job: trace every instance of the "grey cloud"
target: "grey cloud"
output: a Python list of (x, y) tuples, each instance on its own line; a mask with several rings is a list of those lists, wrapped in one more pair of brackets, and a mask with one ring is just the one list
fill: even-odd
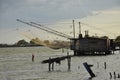
[(86, 6), (90, 8), (91, 9), (96, 9), (94, 10), (99, 9), (105, 9), (117, 6), (120, 6), (118, 3), (118, 0), (90, 0), (92, 1), (88, 0), (83, 0), (83, 6)]
[(9, 20), (11, 18), (22, 17), (23, 15), (23, 18), (35, 19), (39, 20), (50, 21), (55, 21), (61, 19), (67, 19), (82, 18), (92, 14), (93, 11), (99, 10), (103, 10), (108, 9), (113, 7), (117, 7), (120, 6), (119, 4), (120, 0), (2, 0), (0, 1), (1, 9), (0, 7), (2, 16), (6, 16), (5, 13), (14, 14), (14, 16), (9, 16)]

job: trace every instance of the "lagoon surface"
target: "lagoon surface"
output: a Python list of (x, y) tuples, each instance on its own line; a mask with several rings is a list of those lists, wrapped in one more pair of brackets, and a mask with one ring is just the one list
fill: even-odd
[[(120, 53), (116, 51), (114, 55), (100, 56), (86, 56), (72, 57), (71, 62), (71, 71), (68, 71), (67, 64), (67, 60), (63, 60), (61, 63), (61, 65), (57, 64), (55, 64), (55, 66), (54, 71), (49, 72), (48, 69), (48, 64), (41, 64), (42, 60), (49, 59), (49, 57), (52, 57), (65, 56), (67, 53), (69, 51), (70, 54), (73, 54), (73, 52), (69, 50), (67, 50), (62, 51), (61, 49), (55, 50), (49, 48), (43, 47), (13, 47), (9, 48), (0, 48), (0, 80), (89, 80), (90, 75), (88, 73), (85, 68), (84, 69), (83, 63), (86, 62), (93, 65), (92, 69), (96, 76), (96, 77), (91, 80), (110, 80), (110, 74), (109, 76), (110, 71), (112, 74), (112, 78), (111, 80), (115, 80), (114, 79), (113, 73), (120, 74)], [(32, 62), (31, 57), (32, 59), (32, 54), (34, 54), (35, 58), (34, 62)], [(106, 69), (104, 69), (104, 63), (105, 61), (107, 65)], [(120, 80), (120, 78), (116, 78), (116, 80)]]

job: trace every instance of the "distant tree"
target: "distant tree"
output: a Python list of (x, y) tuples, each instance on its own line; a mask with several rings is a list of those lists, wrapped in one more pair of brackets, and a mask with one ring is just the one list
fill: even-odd
[(107, 36), (103, 36), (100, 38), (106, 39), (110, 37)]
[(45, 40), (44, 43), (46, 44), (50, 44), (49, 40)]
[(7, 44), (0, 44), (0, 47), (6, 47), (10, 45)]
[(18, 46), (25, 46), (29, 44), (29, 43), (24, 40), (19, 40), (17, 43)]
[(97, 36), (91, 36), (94, 38), (100, 38)]
[(37, 44), (35, 42), (31, 40), (30, 43), (31, 44)]
[(30, 45), (35, 46), (43, 46), (34, 42), (36, 41), (34, 40), (39, 40), (37, 38), (36, 39), (32, 39), (29, 43)]
[(116, 42), (120, 42), (120, 35), (118, 36), (117, 36), (115, 40)]

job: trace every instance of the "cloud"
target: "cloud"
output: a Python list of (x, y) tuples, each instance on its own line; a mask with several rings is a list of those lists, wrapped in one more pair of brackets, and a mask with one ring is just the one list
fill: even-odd
[(93, 14), (100, 14), (98, 13), (103, 14), (120, 14), (120, 11), (114, 10), (110, 10), (112, 11), (93, 11)]
[(110, 8), (116, 6), (118, 6), (118, 0), (94, 0), (96, 1), (92, 0), (75, 0), (77, 1), (71, 0), (2, 0), (0, 1), (2, 6), (1, 8), (3, 15), (5, 11), (7, 14), (8, 12), (11, 13), (16, 11), (17, 12), (21, 12), (21, 16), (23, 12), (24, 13), (23, 16), (29, 13), (29, 14), (33, 15), (33, 16), (37, 14), (38, 17), (38, 13), (40, 16), (51, 18), (52, 18), (52, 17), (57, 19), (58, 18), (74, 18), (78, 17), (80, 18), (84, 17), (88, 15), (91, 15), (91, 11), (96, 10), (98, 10)]
[[(118, 0), (0, 0), (0, 23), (2, 27), (13, 26), (11, 27), (16, 26), (15, 23), (16, 18), (21, 18), (21, 19), (43, 22), (53, 22), (65, 19), (73, 19), (86, 17), (93, 14), (93, 12), (101, 11), (115, 7), (120, 7), (119, 3), (120, 1)], [(3, 24), (6, 22), (8, 24)]]
[(109, 14), (119, 14), (119, 9), (117, 10), (112, 10), (110, 9), (116, 7), (120, 8), (120, 0), (0, 0), (0, 29), (6, 28), (10, 28), (8, 29), (19, 27), (20, 29), (22, 25), (23, 27), (27, 26), (25, 24), (21, 24), (17, 23), (16, 19), (19, 18), (23, 20), (32, 21), (39, 23), (42, 22), (55, 22), (63, 20), (63, 21), (67, 19), (79, 19), (96, 14), (96, 13)]
[(114, 7), (114, 8), (106, 10), (97, 10), (92, 12), (94, 16), (95, 15), (102, 14), (115, 15), (120, 15), (120, 7)]

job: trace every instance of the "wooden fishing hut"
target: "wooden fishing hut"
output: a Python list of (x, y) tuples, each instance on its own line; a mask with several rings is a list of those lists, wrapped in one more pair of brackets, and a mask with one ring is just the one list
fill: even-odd
[(97, 55), (102, 54), (111, 54), (111, 44), (112, 44), (110, 39), (106, 39), (100, 38), (89, 37), (88, 34), (85, 34), (85, 37), (82, 37), (81, 33), (80, 36), (77, 38), (72, 38), (70, 41), (70, 49), (74, 51), (74, 55), (78, 55), (91, 54), (92, 55), (99, 54)]
[(71, 43), (70, 48), (70, 49), (74, 51), (74, 55), (78, 55), (89, 54), (110, 54), (111, 53), (110, 48), (111, 48), (110, 44), (110, 40), (108, 39), (97, 38), (89, 37), (83, 37), (85, 38), (80, 37), (78, 38), (74, 38), (70, 40), (70, 45)]
[(88, 31), (86, 29), (85, 34), (84, 38), (83, 35), (82, 37), (80, 22), (79, 23), (79, 37), (75, 38), (75, 32), (74, 19), (73, 22), (73, 34), (74, 38), (71, 38), (70, 41), (70, 49), (74, 51), (74, 55), (102, 55), (106, 54), (104, 55), (111, 54), (112, 47), (113, 43), (113, 40), (108, 38), (103, 38), (89, 37)]

